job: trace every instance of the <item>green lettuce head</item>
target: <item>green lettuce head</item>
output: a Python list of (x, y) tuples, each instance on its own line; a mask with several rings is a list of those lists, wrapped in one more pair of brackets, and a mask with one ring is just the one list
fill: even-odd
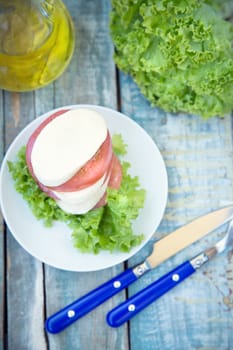
[(115, 62), (121, 70), (131, 75), (140, 88), (142, 92), (152, 104), (170, 112), (183, 112), (200, 115), (204, 117), (223, 116), (233, 110), (233, 25), (222, 18), (221, 12), (203, 0), (112, 0), (112, 9), (110, 25), (111, 35), (116, 48), (115, 57)]

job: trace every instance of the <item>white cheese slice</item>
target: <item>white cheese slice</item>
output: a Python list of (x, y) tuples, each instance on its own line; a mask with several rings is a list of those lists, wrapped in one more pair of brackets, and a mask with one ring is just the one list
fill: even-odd
[(98, 186), (93, 185), (88, 188), (79, 191), (67, 193), (64, 196), (64, 192), (62, 195), (62, 199), (60, 200), (56, 200), (57, 203), (60, 208), (64, 211), (71, 214), (84, 214), (93, 209), (103, 196), (107, 188), (109, 180), (109, 176), (101, 185), (99, 181)]
[[(76, 203), (80, 202), (81, 203), (86, 200), (87, 200), (92, 197), (94, 201), (97, 200), (93, 197), (98, 197), (98, 194), (102, 187), (106, 181), (106, 175), (102, 176), (98, 181), (91, 185), (81, 190), (69, 192), (52, 191), (58, 199), (71, 204), (72, 203)], [(106, 190), (107, 185), (106, 183), (105, 188)]]
[(93, 110), (80, 108), (80, 109), (71, 110), (54, 119), (45, 126), (36, 138), (31, 155), (31, 161), (34, 173), (38, 180), (43, 184), (47, 186), (55, 186), (63, 184), (68, 180), (85, 165), (85, 163), (91, 159), (105, 140), (107, 136), (107, 126), (102, 116), (97, 112)]

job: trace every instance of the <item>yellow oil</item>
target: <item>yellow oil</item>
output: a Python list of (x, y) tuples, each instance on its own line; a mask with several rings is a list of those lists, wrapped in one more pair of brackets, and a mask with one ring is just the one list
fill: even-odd
[(0, 88), (11, 91), (28, 91), (43, 87), (51, 82), (60, 76), (66, 68), (69, 63), (73, 53), (74, 45), (74, 28), (69, 13), (61, 0), (0, 0)]

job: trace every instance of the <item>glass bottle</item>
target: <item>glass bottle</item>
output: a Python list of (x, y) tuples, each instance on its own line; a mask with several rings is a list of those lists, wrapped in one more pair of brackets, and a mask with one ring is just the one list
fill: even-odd
[(69, 63), (74, 49), (74, 29), (72, 21), (68, 11), (61, 0), (0, 0), (0, 88), (11, 91), (28, 91), (43, 87), (51, 82), (61, 75)]

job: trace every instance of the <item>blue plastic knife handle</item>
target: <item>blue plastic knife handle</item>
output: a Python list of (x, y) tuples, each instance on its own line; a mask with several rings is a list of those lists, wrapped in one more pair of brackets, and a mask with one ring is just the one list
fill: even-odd
[(113, 309), (107, 314), (107, 323), (112, 327), (117, 327), (121, 325), (133, 317), (138, 313), (160, 297), (192, 274), (196, 271), (190, 262), (191, 261), (187, 261), (182, 264), (156, 281), (151, 284), (147, 287), (137, 293), (130, 298)]
[(132, 268), (129, 268), (121, 273), (117, 276), (110, 280), (88, 293), (54, 314), (47, 319), (45, 323), (45, 327), (48, 332), (53, 333), (57, 333), (61, 331), (89, 312), (120, 291), (124, 289), (140, 277), (134, 273)]

